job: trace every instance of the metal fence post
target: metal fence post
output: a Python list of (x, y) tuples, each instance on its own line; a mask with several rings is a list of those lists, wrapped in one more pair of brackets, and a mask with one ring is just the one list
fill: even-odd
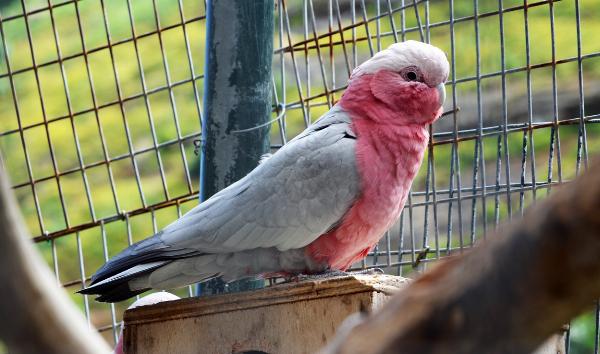
[[(272, 89), (271, 85), (273, 45), (274, 0), (241, 1), (229, 0), (209, 0), (207, 4), (206, 17), (207, 36), (204, 87), (204, 111), (202, 125), (202, 149), (200, 165), (200, 200), (205, 200), (220, 190), (243, 177), (257, 165), (261, 156), (269, 152), (269, 125), (264, 125), (270, 120)], [(225, 285), (221, 280), (214, 280), (198, 287), (198, 293), (218, 293), (224, 291)], [(260, 287), (265, 283), (261, 280), (243, 280), (229, 285), (230, 290), (245, 290)], [(262, 127), (249, 131), (235, 132), (258, 126)]]

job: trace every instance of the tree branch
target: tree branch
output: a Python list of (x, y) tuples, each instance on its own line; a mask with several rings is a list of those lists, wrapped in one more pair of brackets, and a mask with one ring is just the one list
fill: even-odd
[(14, 199), (4, 168), (0, 162), (0, 285), (0, 337), (6, 344), (10, 353), (62, 353), (85, 354), (110, 353), (109, 347), (96, 331), (88, 329), (88, 325), (81, 313), (71, 302), (64, 290), (56, 285), (55, 278), (31, 243), (29, 235), (23, 223), (18, 206)]
[(572, 183), (560, 187), (548, 198), (529, 209), (521, 220), (502, 226), (495, 235), (465, 255), (443, 261), (396, 296), (379, 311), (353, 326), (347, 325), (323, 353), (420, 353), (530, 353), (563, 324), (592, 305), (593, 301), (600, 296), (600, 165), (597, 160), (595, 165)]

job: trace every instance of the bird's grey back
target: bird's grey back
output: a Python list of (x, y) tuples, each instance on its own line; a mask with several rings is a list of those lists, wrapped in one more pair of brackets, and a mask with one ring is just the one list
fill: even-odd
[(281, 250), (302, 248), (336, 225), (359, 196), (360, 184), (355, 157), (356, 136), (352, 130), (350, 117), (340, 107), (336, 106), (245, 177), (196, 207), (162, 231), (160, 237), (165, 244), (177, 248), (189, 248), (208, 253), (236, 252), (256, 248), (274, 247)]

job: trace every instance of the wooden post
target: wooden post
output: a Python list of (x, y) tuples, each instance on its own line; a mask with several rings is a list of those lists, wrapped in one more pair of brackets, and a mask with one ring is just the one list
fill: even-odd
[(327, 278), (282, 284), (269, 288), (248, 292), (184, 299), (125, 311), (124, 345), (127, 354), (144, 353), (246, 353), (293, 354), (314, 353), (332, 338), (336, 330), (347, 317), (360, 312), (368, 312), (380, 306), (389, 296), (408, 283), (406, 279), (388, 275), (358, 275), (334, 278)]

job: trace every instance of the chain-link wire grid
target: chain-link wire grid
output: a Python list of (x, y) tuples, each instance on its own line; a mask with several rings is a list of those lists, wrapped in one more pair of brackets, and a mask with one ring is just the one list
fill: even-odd
[[(279, 1), (276, 5), (272, 145), (274, 151), (331, 107), (342, 96), (350, 72), (365, 59), (394, 42), (413, 39), (434, 43), (446, 52), (451, 63), (445, 116), (431, 128), (432, 139), (402, 216), (366, 260), (354, 268), (381, 268), (390, 273), (408, 276), (424, 269), (429, 262), (472, 246), (477, 239), (487, 237), (504, 220), (520, 216), (526, 206), (547, 195), (555, 186), (571, 179), (587, 166), (588, 156), (599, 149), (597, 124), (600, 117), (600, 43), (593, 38), (600, 28), (600, 0), (484, 1), (325, 0)], [(61, 284), (75, 292), (103, 262), (132, 242), (145, 238), (197, 204), (198, 183), (195, 144), (199, 138), (203, 79), (205, 4), (196, 1), (134, 0), (107, 1), (97, 0), (53, 2), (19, 0), (0, 9), (0, 148), (30, 230)], [(87, 316), (108, 338), (116, 338), (122, 311), (129, 304), (105, 305), (74, 294)], [(570, 340), (572, 352), (598, 352), (598, 311), (578, 320)], [(177, 294), (191, 294), (191, 288)]]

